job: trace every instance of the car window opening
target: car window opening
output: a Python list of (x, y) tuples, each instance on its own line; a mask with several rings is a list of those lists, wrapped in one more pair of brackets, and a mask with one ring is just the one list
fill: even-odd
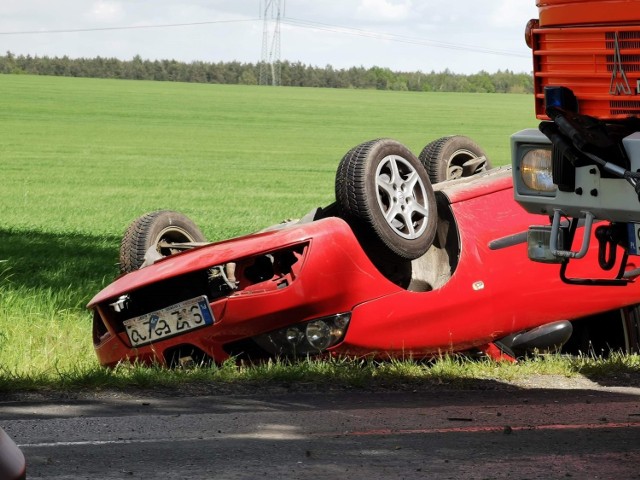
[(237, 284), (237, 293), (256, 293), (260, 291), (269, 291), (288, 287), (298, 276), (307, 247), (306, 243), (255, 257), (235, 261), (234, 273)]

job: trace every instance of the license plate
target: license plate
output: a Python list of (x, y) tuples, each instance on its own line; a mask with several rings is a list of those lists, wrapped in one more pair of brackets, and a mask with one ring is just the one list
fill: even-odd
[(123, 323), (132, 346), (137, 347), (187, 332), (214, 323), (213, 314), (206, 296), (200, 296), (157, 311), (126, 320)]

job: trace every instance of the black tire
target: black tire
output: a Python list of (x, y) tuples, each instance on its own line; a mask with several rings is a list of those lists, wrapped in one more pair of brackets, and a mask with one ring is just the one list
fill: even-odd
[(425, 169), (418, 159), (405, 146), (391, 139), (377, 139), (362, 144), (350, 150), (342, 159), (337, 170), (335, 189), (340, 216), (350, 223), (362, 244), (369, 244), (372, 232), (374, 241), (380, 244), (401, 258), (414, 259), (424, 254), (433, 243), (437, 225), (437, 215), (434, 192)]
[(131, 223), (123, 236), (120, 249), (120, 273), (127, 273), (137, 270), (143, 266), (146, 253), (151, 247), (155, 246), (158, 253), (162, 256), (168, 256), (178, 251), (169, 246), (174, 243), (203, 242), (207, 240), (194, 222), (184, 215), (173, 211), (163, 210), (145, 214)]
[(624, 351), (628, 354), (640, 354), (640, 305), (633, 305), (635, 306), (623, 308), (623, 316), (625, 339)]
[(423, 149), (418, 157), (427, 170), (431, 183), (438, 183), (447, 180), (466, 177), (492, 169), (491, 164), (484, 150), (468, 137), (457, 135), (440, 138), (430, 143)]

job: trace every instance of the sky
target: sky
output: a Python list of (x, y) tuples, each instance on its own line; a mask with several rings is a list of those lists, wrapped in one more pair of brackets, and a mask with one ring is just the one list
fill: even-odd
[(510, 70), (516, 72), (532, 72), (531, 53), (524, 43), (524, 29), (528, 20), (538, 16), (534, 0), (326, 0), (322, 1), (298, 0), (3, 0), (0, 4), (0, 51), (32, 56), (111, 57), (127, 60), (139, 55), (144, 59), (171, 59), (186, 61), (258, 63), (263, 57), (264, 33), (266, 28), (266, 56), (277, 60), (276, 33), (277, 7), (280, 3), (280, 59), (322, 67), (329, 65), (338, 69), (355, 66), (388, 68), (395, 71), (450, 71), (467, 74), (485, 71)]

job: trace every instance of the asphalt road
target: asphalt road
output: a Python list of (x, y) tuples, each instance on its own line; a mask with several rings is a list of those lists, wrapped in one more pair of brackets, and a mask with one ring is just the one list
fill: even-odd
[(28, 462), (28, 478), (69, 479), (161, 478), (166, 479), (300, 479), (325, 478), (348, 479), (623, 479), (640, 478), (640, 388), (593, 388), (589, 382), (559, 389), (508, 387), (488, 383), (467, 391), (436, 387), (418, 391), (305, 391), (288, 392), (286, 388), (219, 395), (160, 392), (134, 395), (116, 392), (74, 396), (6, 398), (0, 401), (0, 424), (21, 447)]

